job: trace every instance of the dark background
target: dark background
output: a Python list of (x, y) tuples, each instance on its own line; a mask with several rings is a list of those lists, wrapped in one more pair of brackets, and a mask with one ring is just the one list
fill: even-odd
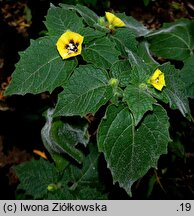
[[(127, 15), (131, 15), (151, 29), (161, 27), (164, 22), (172, 22), (180, 18), (185, 18), (192, 19), (194, 15), (194, 4), (192, 0), (188, 1), (170, 0), (160, 0), (152, 1), (145, 7), (143, 0), (127, 1), (122, 0), (104, 1), (99, 0), (95, 1), (83, 0), (78, 1), (70, 0), (65, 1), (29, 0), (21, 0), (17, 1), (11, 0), (2, 0), (0, 3), (0, 199), (15, 199), (15, 191), (19, 181), (12, 168), (13, 165), (17, 165), (36, 156), (33, 152), (34, 149), (44, 150), (40, 135), (40, 131), (45, 121), (41, 113), (52, 103), (53, 97), (44, 93), (37, 95), (32, 95), (3, 97), (3, 93), (10, 80), (16, 64), (19, 60), (19, 56), (18, 52), (25, 50), (30, 44), (30, 39), (35, 39), (44, 34), (45, 28), (43, 21), (51, 2), (57, 6), (59, 2), (72, 4), (78, 2), (87, 6), (93, 10), (99, 15), (104, 15), (104, 11), (126, 12)], [(169, 154), (161, 156), (158, 166), (158, 170), (152, 169), (141, 179), (135, 183), (132, 189), (133, 193), (132, 199), (194, 199), (194, 124), (184, 119), (178, 111), (174, 111), (168, 110), (171, 124), (170, 132), (172, 139), (177, 140), (179, 144), (176, 150), (169, 144)], [(110, 193), (109, 199), (129, 199), (125, 191), (116, 185), (112, 185), (108, 183), (111, 179), (109, 171), (104, 168), (104, 174), (105, 182)], [(190, 102), (191, 110), (193, 110), (194, 104), (192, 100)], [(155, 184), (152, 183), (152, 179), (155, 179)]]

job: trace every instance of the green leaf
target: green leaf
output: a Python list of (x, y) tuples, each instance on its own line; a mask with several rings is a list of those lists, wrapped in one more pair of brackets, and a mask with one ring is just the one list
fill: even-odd
[(98, 171), (98, 155), (97, 148), (91, 144), (89, 147), (89, 154), (86, 156), (82, 167), (77, 167), (74, 165), (70, 165), (60, 172), (55, 168), (53, 164), (43, 159), (37, 160), (32, 159), (32, 160), (19, 165), (15, 167), (16, 173), (19, 178), (20, 183), (17, 189), (23, 189), (27, 195), (31, 195), (35, 199), (55, 199), (66, 200), (95, 199), (107, 199), (107, 194), (104, 193), (104, 189), (101, 185), (99, 180)]
[(180, 71), (174, 68), (175, 67), (169, 64), (165, 64), (161, 66), (160, 65), (161, 72), (162, 70), (165, 74), (166, 87), (164, 88), (164, 92), (168, 98), (169, 104), (171, 108), (175, 109), (179, 109), (179, 110), (182, 114), (184, 117), (189, 116), (190, 116), (190, 111), (189, 104), (187, 96), (187, 94), (184, 83), (181, 79), (180, 76)]
[(101, 38), (101, 37), (105, 36), (105, 33), (94, 29), (89, 27), (85, 27), (85, 28), (79, 30), (79, 34), (83, 35), (84, 37), (84, 44), (92, 43), (90, 42), (97, 38)]
[(129, 31), (133, 31), (136, 36), (137, 37), (144, 36), (150, 32), (150, 30), (149, 30), (141, 23), (132, 17), (130, 16), (126, 16), (126, 14), (124, 13), (117, 13), (116, 16), (117, 16), (127, 25), (125, 26), (131, 30)]
[(159, 64), (157, 61), (155, 61), (150, 52), (150, 48), (148, 42), (144, 41), (142, 42), (140, 42), (138, 47), (138, 51), (139, 57), (143, 59), (144, 63), (150, 67), (151, 68), (155, 69)]
[(90, 153), (85, 159), (83, 163), (83, 165), (81, 169), (76, 167), (77, 166), (70, 166), (69, 169), (69, 176), (72, 180), (72, 186), (71, 186), (74, 190), (77, 185), (82, 186), (88, 186), (95, 187), (97, 186), (99, 182), (98, 170), (97, 164), (98, 166), (98, 158), (99, 154), (97, 148), (97, 147), (92, 144), (89, 145)]
[(147, 70), (144, 69), (146, 68), (141, 67), (138, 65), (137, 65), (133, 67), (131, 71), (130, 78), (130, 83), (134, 84), (139, 86), (140, 85), (143, 83), (143, 84), (146, 83), (146, 79), (147, 80), (149, 76)]
[(156, 101), (145, 89), (131, 85), (128, 85), (123, 94), (124, 101), (126, 101), (128, 105), (128, 106), (132, 113), (134, 117), (135, 125), (136, 125), (140, 122), (144, 115), (148, 110), (152, 111), (153, 109), (153, 104), (157, 102)]
[(150, 43), (150, 48), (154, 54), (161, 57), (169, 59), (179, 60), (183, 60), (187, 58), (192, 55), (193, 55), (194, 41), (194, 30), (193, 32), (194, 26), (194, 21), (192, 20), (182, 19), (180, 20), (176, 20), (178, 21), (172, 23), (164, 24), (164, 27), (152, 32), (146, 36), (146, 37)]
[(62, 186), (64, 187), (62, 191), (62, 189), (59, 189), (54, 191), (48, 192), (46, 196), (42, 198), (45, 200), (45, 199), (48, 200), (75, 200), (75, 198), (73, 194), (71, 194), (71, 192), (67, 189), (69, 188)]
[(27, 93), (31, 93), (35, 94), (47, 91), (51, 92), (57, 87), (61, 86), (69, 77), (73, 71), (77, 64), (77, 62), (75, 58), (63, 61), (58, 53), (57, 49), (55, 44), (57, 40), (55, 37), (44, 37), (36, 40), (31, 41), (31, 45), (27, 50), (20, 53), (20, 61), (16, 64), (16, 68), (12, 76), (12, 80), (5, 93), (7, 95), (15, 94), (19, 94), (23, 95)]
[(54, 182), (57, 182), (58, 174), (58, 172), (54, 166), (54, 165), (42, 159), (38, 160), (36, 160), (32, 159), (32, 160), (21, 164), (15, 167), (16, 173), (20, 180), (20, 183), (18, 188), (16, 189), (21, 189), (25, 190), (28, 195), (32, 195), (35, 199), (41, 198), (47, 194), (47, 189), (48, 185)]
[(84, 27), (82, 20), (76, 13), (75, 11), (65, 10), (64, 8), (56, 7), (53, 4), (48, 11), (48, 13), (46, 17), (46, 21), (44, 22), (47, 28), (49, 35), (59, 36), (63, 34), (65, 31), (69, 30), (77, 32), (80, 29)]
[(60, 4), (61, 7), (66, 10), (74, 10), (78, 13), (79, 13), (80, 16), (83, 17), (84, 21), (90, 26), (92, 27), (96, 24), (97, 24), (99, 17), (91, 10), (87, 7), (82, 5), (77, 4), (76, 6), (72, 5), (64, 4)]
[(102, 192), (98, 191), (96, 188), (84, 187), (78, 191), (76, 191), (76, 194), (68, 190), (68, 188), (66, 188), (63, 190), (58, 190), (48, 193), (46, 199), (51, 200), (103, 200), (107, 199), (107, 198), (106, 194), (102, 194)]
[(98, 170), (98, 157), (99, 155), (96, 146), (91, 145), (90, 143), (89, 148), (90, 153), (86, 156), (83, 162), (83, 166), (79, 168), (73, 165), (68, 166), (64, 171), (64, 172), (60, 181), (57, 181), (61, 184), (61, 188), (56, 189), (54, 195), (52, 190), (48, 195), (48, 199), (56, 199), (60, 198), (63, 199), (67, 199), (66, 197), (71, 195), (72, 199), (105, 199), (107, 198), (105, 193), (103, 192), (103, 188), (100, 183), (99, 179)]
[(116, 61), (112, 66), (111, 65), (110, 72), (113, 78), (115, 78), (119, 80), (119, 85), (122, 87), (124, 87), (128, 85), (130, 81), (130, 75), (131, 69), (131, 65), (130, 65), (128, 60), (124, 60), (126, 61), (118, 60), (120, 61)]
[(127, 49), (126, 50), (128, 54), (128, 58), (130, 65), (131, 63), (132, 70), (131, 68), (130, 79), (130, 83), (134, 84), (139, 86), (139, 84), (145, 83), (149, 77), (150, 76), (150, 72), (151, 70), (138, 55), (131, 51)]
[(76, 199), (107, 199), (106, 194), (103, 194), (103, 188), (100, 183), (99, 179), (98, 170), (98, 158), (99, 154), (96, 147), (91, 144), (90, 146), (89, 144), (90, 153), (86, 157), (81, 168), (71, 165), (64, 173), (64, 177), (68, 176), (68, 182), (65, 184), (68, 184), (69, 189)]
[[(89, 137), (87, 133), (87, 126), (86, 122), (81, 119), (76, 119), (77, 124), (72, 123), (73, 119), (64, 119), (66, 120), (62, 121), (59, 119), (54, 119), (53, 120), (52, 115), (54, 111), (53, 109), (48, 109), (46, 113), (46, 118), (47, 120), (44, 126), (41, 131), (42, 140), (43, 140), (45, 146), (50, 153), (59, 169), (64, 164), (65, 167), (65, 164), (61, 158), (60, 159), (60, 154), (65, 154), (63, 153), (67, 154), (79, 163), (82, 163), (83, 159), (83, 155), (81, 151), (76, 148), (76, 145), (79, 143), (83, 144), (86, 146), (89, 141)], [(55, 156), (58, 155), (58, 157)], [(79, 122), (80, 124), (77, 123)]]
[(158, 106), (154, 106), (153, 112), (147, 114), (137, 129), (134, 127), (133, 117), (129, 111), (128, 107), (121, 106), (117, 107), (113, 105), (110, 105), (106, 113), (106, 117), (102, 121), (99, 127), (97, 135), (97, 139), (99, 151), (104, 153), (105, 158), (107, 162), (108, 167), (111, 171), (114, 182), (118, 181), (121, 187), (123, 187), (130, 195), (132, 184), (141, 177), (152, 167), (157, 167), (157, 162), (161, 154), (165, 154), (167, 151), (167, 145), (170, 140), (168, 130), (169, 124), (167, 115), (165, 111), (162, 107)]
[(115, 49), (115, 44), (112, 42), (107, 38), (102, 38), (94, 40), (90, 45), (89, 45), (85, 47), (82, 53), (82, 55), (85, 61), (93, 64), (98, 67), (104, 68), (105, 69), (109, 69), (114, 62), (118, 60), (118, 56), (120, 55), (120, 52)]
[(119, 28), (115, 31), (115, 35), (114, 33), (111, 38), (114, 40), (117, 45), (118, 48), (117, 49), (121, 51), (123, 55), (126, 55), (125, 48), (126, 48), (134, 52), (138, 51), (137, 50), (137, 44), (138, 44), (134, 33), (133, 32), (133, 31), (127, 28)]
[(112, 91), (112, 87), (108, 83), (109, 78), (105, 70), (100, 69), (95, 67), (91, 65), (80, 66), (80, 67), (76, 69), (74, 73), (69, 80), (64, 86), (64, 91), (61, 93), (59, 95), (58, 101), (54, 115), (55, 116), (69, 116), (78, 115), (83, 116), (89, 113), (94, 113), (111, 98), (113, 94)]
[(187, 96), (191, 98), (194, 98), (194, 56), (192, 56), (190, 57), (184, 61), (184, 66), (180, 72), (180, 77), (184, 83), (185, 85), (185, 87), (187, 91)]
[(78, 195), (76, 196), (78, 196), (80, 200), (105, 200), (107, 199), (107, 195), (102, 193), (103, 192), (98, 191), (96, 188), (84, 187), (83, 189), (79, 190)]

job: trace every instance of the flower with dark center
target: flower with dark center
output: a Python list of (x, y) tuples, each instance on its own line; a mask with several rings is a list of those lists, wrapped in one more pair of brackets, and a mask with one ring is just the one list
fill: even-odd
[(66, 31), (65, 33), (61, 35), (61, 36), (58, 40), (56, 44), (57, 48), (58, 51), (62, 58), (65, 59), (76, 56), (80, 54), (81, 54), (82, 49), (82, 45), (84, 37), (77, 33), (69, 31)]
[(165, 81), (164, 73), (162, 72), (158, 69), (156, 69), (152, 76), (148, 79), (148, 83), (152, 85), (155, 88), (160, 91), (161, 91), (164, 86), (166, 86)]

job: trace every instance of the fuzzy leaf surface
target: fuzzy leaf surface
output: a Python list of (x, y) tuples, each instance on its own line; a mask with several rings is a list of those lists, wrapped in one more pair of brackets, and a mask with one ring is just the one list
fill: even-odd
[(75, 5), (61, 4), (60, 5), (63, 9), (76, 11), (84, 20), (88, 25), (92, 27), (97, 23), (99, 18), (98, 15), (91, 10), (87, 7), (82, 5), (77, 4), (75, 7)]
[(12, 80), (6, 91), (6, 95), (15, 94), (19, 94), (23, 95), (27, 93), (37, 94), (43, 92), (47, 91), (51, 92), (57, 87), (61, 86), (69, 77), (73, 71), (77, 64), (77, 60), (74, 58), (63, 61), (60, 56), (57, 50), (55, 44), (58, 38), (54, 37), (44, 37), (36, 40), (31, 41), (31, 45), (27, 50), (20, 53), (20, 61), (16, 64), (16, 68), (12, 76)]
[(79, 29), (83, 28), (84, 24), (83, 26), (82, 18), (81, 18), (77, 15), (75, 11), (68, 10), (64, 10), (66, 9), (60, 7), (56, 7), (52, 5), (48, 11), (46, 18), (46, 21), (44, 22), (47, 28), (48, 32), (49, 35), (54, 36), (58, 36), (58, 37), (68, 30), (77, 32)]
[(190, 116), (190, 112), (189, 103), (187, 96), (187, 92), (185, 86), (185, 84), (180, 77), (180, 72), (171, 65), (169, 64), (165, 64), (159, 67), (165, 73), (166, 87), (164, 88), (164, 92), (166, 95), (168, 99), (170, 107), (174, 109), (179, 109), (179, 110), (182, 114), (184, 117), (189, 116)]
[(124, 60), (118, 60), (120, 61), (116, 61), (111, 67), (110, 70), (112, 77), (118, 79), (119, 81), (119, 85), (122, 87), (124, 87), (128, 85), (130, 81), (130, 78), (131, 66), (128, 60), (122, 61)]
[[(53, 159), (58, 167), (60, 167), (62, 158), (61, 159), (61, 154), (66, 154), (72, 158), (79, 163), (82, 163), (83, 157), (83, 155), (81, 151), (76, 148), (76, 146), (78, 143), (82, 144), (86, 146), (89, 141), (89, 138), (87, 134), (87, 124), (81, 119), (76, 119), (76, 124), (73, 123), (73, 119), (67, 119), (63, 121), (62, 121), (58, 119), (53, 119), (52, 115), (54, 111), (53, 109), (48, 109), (46, 113), (46, 120), (47, 120), (44, 126), (41, 131), (42, 140), (43, 140), (45, 146), (53, 158)], [(65, 162), (62, 163), (65, 165)]]
[(159, 65), (159, 63), (155, 61), (151, 53), (150, 48), (148, 42), (144, 41), (142, 42), (140, 42), (138, 46), (138, 53), (139, 55), (143, 60), (145, 64), (154, 69), (155, 68)]
[(117, 49), (121, 51), (124, 56), (126, 55), (125, 48), (126, 48), (134, 52), (138, 51), (137, 50), (137, 43), (138, 45), (136, 38), (136, 37), (132, 30), (127, 28), (120, 28), (115, 31), (115, 32), (112, 36), (113, 41), (117, 44)]
[(85, 27), (85, 28), (79, 30), (79, 34), (83, 35), (84, 37), (84, 42), (85, 44), (90, 43), (92, 42), (90, 41), (97, 39), (95, 38), (100, 38), (106, 35), (105, 34), (105, 33), (94, 29), (89, 27)]
[(185, 89), (186, 87), (188, 97), (193, 98), (194, 98), (194, 56), (191, 56), (191, 57), (184, 61), (184, 66), (181, 70), (180, 72), (180, 76), (185, 85)]
[(117, 16), (125, 23), (127, 28), (128, 28), (132, 31), (133, 31), (136, 36), (137, 37), (144, 36), (150, 32), (144, 25), (131, 16), (126, 16), (126, 14), (124, 13), (117, 13), (116, 16)]
[(22, 189), (25, 190), (26, 194), (32, 196), (36, 199), (40, 198), (46, 195), (47, 193), (47, 189), (48, 185), (57, 181), (58, 172), (54, 165), (45, 160), (41, 159), (37, 161), (37, 160), (32, 159), (32, 160), (21, 164), (15, 167), (16, 173), (20, 180), (20, 183), (18, 189)]
[(138, 87), (132, 85), (128, 85), (123, 94), (124, 100), (127, 102), (128, 106), (132, 113), (134, 117), (135, 125), (137, 125), (143, 117), (145, 113), (149, 110), (153, 110), (153, 105), (156, 101), (147, 91)]
[(94, 41), (89, 45), (84, 48), (82, 55), (83, 57), (86, 62), (91, 63), (98, 67), (104, 68), (105, 69), (109, 69), (114, 62), (118, 60), (118, 56), (120, 55), (120, 52), (115, 49), (115, 44), (112, 42), (107, 38), (99, 38), (101, 39), (97, 39)]
[(140, 83), (145, 83), (149, 77), (151, 72), (149, 71), (151, 71), (150, 67), (148, 67), (142, 59), (135, 53), (127, 49), (128, 56), (128, 60), (130, 64), (132, 69), (131, 68), (130, 79), (130, 83), (137, 85), (142, 84)]
[[(27, 195), (31, 195), (35, 199), (55, 199), (66, 200), (85, 199), (106, 199), (107, 197), (103, 191), (103, 187), (101, 187), (97, 170), (98, 158), (98, 154), (97, 149), (92, 146), (89, 153), (86, 157), (81, 168), (74, 165), (70, 165), (61, 172), (58, 171), (55, 166), (48, 161), (42, 159), (38, 160), (32, 160), (19, 165), (15, 167), (16, 173), (20, 180), (20, 183), (18, 189), (23, 189)], [(48, 191), (48, 187), (53, 188)]]
[[(96, 147), (95, 147), (91, 144), (89, 147), (90, 152), (85, 158), (82, 166), (78, 168), (77, 166), (71, 165), (67, 167), (64, 171), (61, 181), (61, 188), (58, 189), (57, 192), (61, 191), (62, 193), (63, 191), (63, 197), (66, 196), (66, 193), (71, 195), (73, 199), (107, 199), (106, 195), (107, 194), (103, 193), (103, 188), (100, 184), (98, 172), (98, 157), (99, 155)], [(50, 198), (54, 198), (50, 192), (47, 197)], [(55, 200), (59, 197), (55, 196)]]
[(147, 114), (137, 129), (136, 127), (135, 129), (133, 117), (128, 108), (128, 107), (121, 106), (117, 107), (113, 105), (109, 106), (105, 117), (100, 124), (97, 136), (98, 147), (100, 152), (103, 152), (106, 160), (108, 168), (110, 169), (113, 177), (114, 182), (119, 182), (120, 186), (124, 188), (130, 195), (131, 191), (131, 187), (134, 182), (141, 177), (152, 167), (157, 167), (157, 162), (160, 156), (161, 155), (167, 153), (167, 145), (170, 140), (168, 131), (169, 125), (167, 114), (163, 108), (159, 106), (155, 106), (152, 113)]
[(105, 70), (97, 68), (91, 65), (80, 66), (80, 67), (76, 69), (74, 73), (65, 85), (64, 90), (59, 96), (55, 111), (54, 116), (69, 116), (78, 115), (83, 116), (89, 113), (94, 113), (111, 98), (113, 94), (112, 87), (107, 84), (109, 79), (107, 74)]
[(147, 38), (151, 45), (150, 46), (151, 51), (158, 56), (169, 59), (179, 60), (183, 60), (187, 58), (192, 55), (193, 55), (194, 41), (194, 21), (192, 20), (181, 19), (173, 23), (168, 24), (166, 23), (163, 28), (161, 28), (147, 35)]

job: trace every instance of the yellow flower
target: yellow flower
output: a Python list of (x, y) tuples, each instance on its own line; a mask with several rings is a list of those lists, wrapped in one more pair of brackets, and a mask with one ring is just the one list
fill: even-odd
[(152, 76), (148, 79), (148, 83), (149, 83), (155, 87), (153, 88), (155, 88), (160, 91), (161, 91), (164, 86), (166, 86), (165, 81), (164, 73), (159, 70), (160, 69), (156, 69)]
[(65, 33), (61, 35), (61, 36), (58, 40), (56, 44), (57, 48), (58, 51), (62, 58), (65, 59), (76, 56), (80, 54), (81, 54), (82, 49), (82, 45), (84, 37), (77, 33), (69, 31), (66, 31)]
[(112, 26), (110, 27), (122, 27), (126, 26), (124, 22), (119, 18), (113, 14), (109, 12), (105, 12), (106, 19), (108, 20), (110, 26), (108, 27)]

